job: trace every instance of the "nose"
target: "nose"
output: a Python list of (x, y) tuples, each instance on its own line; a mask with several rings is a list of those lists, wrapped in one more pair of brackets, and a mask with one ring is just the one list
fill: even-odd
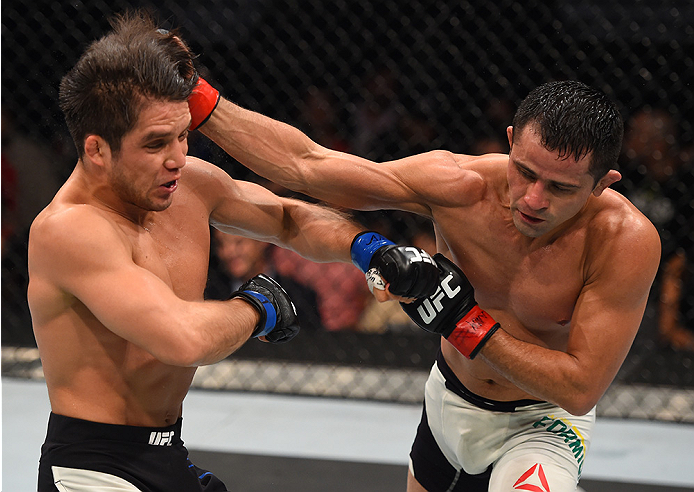
[(184, 167), (186, 163), (186, 157), (188, 148), (187, 138), (180, 141), (176, 141), (171, 147), (171, 153), (167, 157), (164, 164), (167, 169), (172, 170), (176, 169), (180, 169)]
[(544, 186), (541, 182), (535, 181), (529, 185), (524, 198), (526, 205), (533, 210), (541, 210), (545, 209), (549, 206), (549, 202), (546, 196), (546, 191)]

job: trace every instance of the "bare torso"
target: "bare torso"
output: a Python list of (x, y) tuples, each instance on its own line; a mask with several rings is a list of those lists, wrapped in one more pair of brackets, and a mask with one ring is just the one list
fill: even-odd
[[(585, 281), (585, 256), (588, 246), (587, 226), (593, 213), (589, 210), (579, 219), (565, 224), (555, 240), (530, 241), (519, 232), (513, 223), (505, 194), (505, 172), (508, 156), (484, 156), (484, 178), (487, 184), (484, 196), (470, 207), (433, 209), (433, 217), (436, 223), (439, 252), (450, 251), (450, 256), (462, 269), (475, 288), (475, 297), (480, 306), (491, 314), (508, 333), (519, 339), (544, 347), (562, 351), (566, 349), (574, 306)], [(516, 386), (479, 358), (468, 360), (442, 337), (442, 349), (445, 359), (462, 383), (471, 391), (489, 399), (505, 401), (529, 398), (536, 399)]]
[[(143, 426), (163, 426), (173, 423), (181, 414), (182, 403), (195, 373), (195, 367), (178, 367), (162, 363), (149, 353), (109, 330), (76, 298), (64, 292), (50, 279), (50, 272), (32, 262), (32, 255), (41, 256), (43, 252), (30, 249), (30, 281), (28, 297), (32, 312), (35, 334), (40, 352), (53, 413), (107, 423)], [(87, 214), (96, 214), (108, 220), (131, 253), (134, 263), (158, 276), (181, 298), (187, 300), (202, 300), (207, 274), (209, 255), (209, 222), (210, 210), (186, 179), (182, 179), (174, 201), (167, 210), (153, 214), (143, 225), (137, 225), (82, 194), (73, 176), (36, 220), (32, 230), (34, 237), (43, 234), (42, 222), (75, 207), (88, 207)]]

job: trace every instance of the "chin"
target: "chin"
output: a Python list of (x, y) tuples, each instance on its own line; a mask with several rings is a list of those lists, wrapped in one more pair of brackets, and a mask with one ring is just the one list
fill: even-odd
[[(514, 219), (514, 224), (517, 230), (524, 236), (532, 238), (536, 238), (541, 236), (546, 233), (546, 227), (537, 228), (527, 224), (519, 219)], [(542, 224), (543, 226), (546, 224)]]

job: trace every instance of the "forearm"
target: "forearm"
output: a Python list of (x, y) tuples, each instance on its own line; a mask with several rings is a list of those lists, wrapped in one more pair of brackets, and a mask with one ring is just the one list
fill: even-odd
[(285, 207), (292, 224), (286, 229), (283, 238), (283, 246), (293, 250), (305, 258), (318, 262), (351, 262), (350, 249), (353, 238), (364, 228), (337, 210), (317, 205), (293, 201), (291, 205)]
[(553, 403), (576, 415), (585, 414), (595, 405), (605, 389), (595, 387), (595, 378), (581, 370), (575, 357), (564, 352), (546, 348), (517, 339), (500, 328), (485, 344), (478, 356), (502, 375), (521, 389), (539, 399)]
[(303, 186), (300, 165), (302, 159), (321, 148), (298, 129), (255, 112), (244, 109), (222, 98), (207, 122), (200, 129), (204, 134), (216, 143), (230, 155), (256, 173), (293, 190), (299, 189)]
[[(222, 360), (237, 350), (249, 339), (260, 319), (258, 311), (241, 298), (224, 301), (213, 301), (183, 302), (180, 315), (167, 318), (161, 317), (160, 322), (165, 318), (163, 330), (167, 333), (142, 341), (142, 345), (161, 361), (171, 365), (192, 367), (212, 364)], [(176, 307), (172, 305), (168, 312), (172, 313), (176, 311)]]

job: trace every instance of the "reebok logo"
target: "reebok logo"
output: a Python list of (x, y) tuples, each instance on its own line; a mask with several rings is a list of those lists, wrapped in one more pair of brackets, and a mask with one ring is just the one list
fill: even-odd
[(164, 432), (158, 431), (154, 431), (150, 433), (149, 443), (150, 445), (159, 446), (171, 446), (173, 439), (174, 435), (174, 431), (168, 431)]
[(521, 490), (533, 492), (551, 492), (543, 469), (541, 464), (537, 463), (522, 474), (513, 487), (514, 490)]
[(446, 298), (453, 299), (461, 290), (460, 286), (451, 287), (450, 283), (453, 278), (453, 273), (449, 273), (441, 282), (435, 293), (424, 301), (421, 305), (417, 307), (417, 311), (424, 324), (430, 324), (444, 308), (442, 301)]

